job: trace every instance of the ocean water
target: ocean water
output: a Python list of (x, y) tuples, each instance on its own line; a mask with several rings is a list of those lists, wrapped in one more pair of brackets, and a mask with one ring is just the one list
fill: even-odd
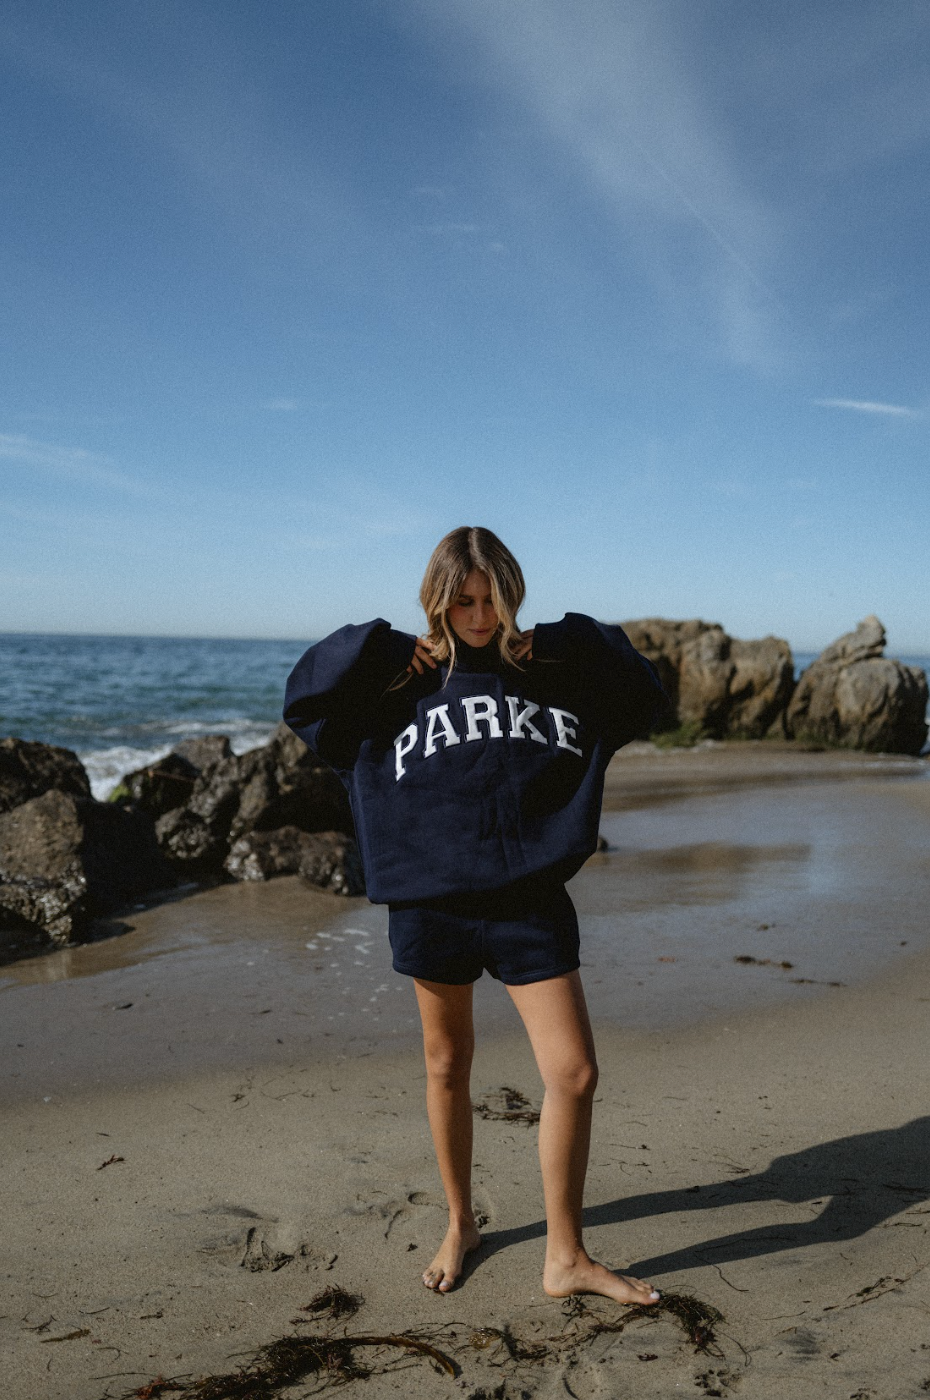
[[(76, 751), (88, 771), (95, 797), (105, 797), (123, 774), (161, 757), (182, 739), (213, 732), (227, 733), (237, 753), (266, 742), (279, 720), (286, 676), (309, 642), (145, 637), (0, 634), (0, 738), (8, 735), (60, 745)], [(900, 658), (930, 674), (930, 657)], [(815, 658), (813, 654), (795, 654), (798, 673)]]
[(227, 733), (237, 753), (266, 742), (280, 718), (286, 677), (308, 643), (297, 641), (233, 640), (95, 636), (0, 634), (0, 737), (9, 735), (63, 746), (76, 751), (86, 767), (95, 797), (105, 797), (123, 774), (161, 757), (182, 739), (213, 732)]

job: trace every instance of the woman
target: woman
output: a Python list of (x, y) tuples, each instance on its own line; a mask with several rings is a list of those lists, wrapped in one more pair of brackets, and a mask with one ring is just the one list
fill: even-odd
[(428, 625), (422, 638), (394, 631), (384, 620), (343, 628), (307, 651), (288, 680), (284, 718), (305, 742), (339, 773), (349, 790), (370, 899), (387, 903), (394, 970), (413, 977), (425, 1041), (428, 1115), (450, 1216), (448, 1232), (422, 1281), (443, 1294), (456, 1284), (466, 1255), (481, 1244), (471, 1202), (472, 1116), (469, 1081), (473, 1050), (472, 991), (484, 968), (503, 981), (527, 1029), (545, 1089), (538, 1140), (548, 1226), (543, 1289), (556, 1298), (589, 1291), (626, 1303), (653, 1304), (660, 1294), (636, 1278), (616, 1275), (589, 1257), (582, 1242), (581, 1216), (597, 1065), (579, 972), (577, 919), (564, 884), (596, 848), (604, 772), (613, 751), (648, 727), (665, 702), (656, 672), (621, 632), (577, 613), (523, 633), (516, 626), (526, 587), (518, 562), (495, 535), (485, 528), (461, 527), (443, 538), (429, 561), (420, 594)]

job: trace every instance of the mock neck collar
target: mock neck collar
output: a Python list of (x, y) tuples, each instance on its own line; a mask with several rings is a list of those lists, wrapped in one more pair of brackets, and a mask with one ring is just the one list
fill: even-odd
[(456, 656), (455, 669), (468, 673), (502, 673), (506, 664), (501, 656), (496, 636), (483, 647), (474, 647), (456, 637)]

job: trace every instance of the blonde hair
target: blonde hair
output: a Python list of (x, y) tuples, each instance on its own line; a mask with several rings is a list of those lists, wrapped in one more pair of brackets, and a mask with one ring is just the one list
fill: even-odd
[(448, 621), (447, 612), (457, 598), (469, 573), (475, 569), (487, 577), (494, 609), (499, 619), (496, 641), (504, 661), (517, 667), (513, 653), (521, 640), (516, 618), (525, 596), (525, 582), (519, 562), (494, 533), (482, 527), (459, 527), (445, 536), (436, 547), (427, 565), (419, 596), (427, 621), (427, 633), (435, 659), (440, 662), (448, 660), (452, 670), (456, 659), (456, 636)]

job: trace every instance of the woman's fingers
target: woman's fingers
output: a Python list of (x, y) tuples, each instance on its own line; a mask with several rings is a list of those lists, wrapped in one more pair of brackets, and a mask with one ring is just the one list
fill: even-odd
[(408, 673), (413, 670), (422, 675), (424, 671), (424, 665), (436, 670), (437, 664), (431, 653), (431, 645), (428, 638), (417, 638), (413, 659), (407, 669)]
[(515, 651), (515, 656), (518, 660), (526, 658), (532, 660), (533, 631), (532, 629), (521, 634), (521, 640)]

